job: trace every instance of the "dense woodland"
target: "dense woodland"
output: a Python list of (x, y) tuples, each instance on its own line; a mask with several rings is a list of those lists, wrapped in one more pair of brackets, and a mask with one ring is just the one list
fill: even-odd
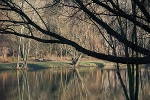
[[(74, 41), (84, 47), (92, 51), (94, 51), (106, 54), (112, 54), (113, 52), (112, 47), (111, 49), (109, 45), (113, 45), (112, 41), (116, 41), (114, 40), (109, 40), (109, 38), (113, 38), (112, 37), (106, 34), (100, 34), (99, 35), (100, 31), (96, 25), (90, 21), (87, 16), (80, 11), (68, 6), (67, 5), (73, 5), (73, 3), (66, 1), (62, 2), (67, 6), (62, 6), (64, 5), (57, 3), (59, 4), (54, 5), (52, 1), (41, 1), (43, 2), (36, 0), (38, 1), (33, 1), (35, 2), (31, 4), (35, 4), (39, 6), (37, 8), (43, 9), (39, 11), (41, 12), (41, 16), (46, 20), (46, 24), (51, 31), (54, 32), (58, 33), (67, 38)], [(75, 48), (72, 48), (72, 47), (65, 44), (48, 44), (37, 42), (39, 41), (30, 40), (29, 55), (31, 57), (39, 58), (41, 57), (45, 58), (49, 58), (52, 56), (60, 57), (65, 56), (76, 56), (79, 54), (78, 53)], [(17, 57), (19, 51), (18, 50), (19, 45), (21, 46), (20, 49), (21, 55), (29, 44), (26, 42), (30, 39), (20, 38), (16, 36), (1, 34), (1, 46), (1, 56), (13, 56)], [(40, 25), (44, 24), (42, 22), (38, 22), (39, 20), (38, 16), (37, 15), (33, 10), (31, 14), (31, 11), (29, 11), (33, 9), (29, 9), (25, 7), (28, 4), (24, 4), (24, 8), (21, 9), (28, 9), (26, 12), (32, 19)], [(19, 27), (13, 26), (18, 32), (22, 32), (24, 35), (24, 30), (26, 33), (26, 28), (23, 24), (23, 26), (20, 25)], [(124, 51), (122, 47), (118, 45), (117, 50), (116, 48), (117, 53), (119, 56), (124, 55)], [(103, 19), (111, 24), (116, 20), (115, 18), (111, 17), (112, 18), (103, 17)], [(50, 39), (54, 37), (47, 36), (43, 34), (40, 34), (40, 38), (45, 39)], [(11, 17), (15, 20), (18, 20), (18, 17), (13, 15), (13, 12)], [(101, 10), (99, 11), (103, 11), (103, 9), (101, 9), (94, 7), (96, 11)], [(38, 31), (34, 30), (32, 33), (36, 35)], [(117, 28), (117, 26), (114, 26), (116, 24), (113, 24), (113, 28)], [(20, 1), (20, 3), (23, 3), (23, 1)], [(3, 16), (4, 20), (6, 16)], [(46, 8), (43, 7), (46, 6)], [(31, 15), (35, 14), (34, 15), (34, 16)], [(38, 4), (40, 3), (41, 5)], [(48, 7), (51, 6), (53, 7)]]
[[(107, 29), (103, 26), (101, 26), (88, 15), (84, 13), (74, 1), (70, 0), (59, 1), (55, 0), (41, 0), (43, 1), (37, 0), (32, 1), (20, 0), (12, 0), (7, 2), (13, 7), (13, 6), (22, 11), (35, 23), (43, 29), (47, 30), (53, 33), (57, 33), (57, 35), (64, 36), (62, 37), (73, 41), (80, 46), (88, 50), (96, 52), (105, 55), (110, 55), (115, 56), (108, 60), (115, 59), (115, 57), (126, 57), (127, 55), (130, 57), (136, 57), (136, 55), (140, 57), (144, 57), (147, 52), (149, 48), (149, 38), (148, 29), (138, 26), (140, 23), (144, 25), (149, 28), (148, 24), (149, 20), (145, 18), (145, 14), (142, 13), (140, 8), (137, 7), (134, 11), (134, 4), (130, 0), (116, 1), (112, 2), (112, 0), (105, 1), (98, 1), (98, 2), (94, 0), (90, 1), (85, 1), (83, 2), (92, 13), (98, 18), (104, 22), (112, 29), (118, 34), (115, 36), (111, 33), (109, 33)], [(51, 42), (54, 42), (58, 39), (54, 36), (50, 36), (52, 35), (46, 34), (39, 30), (34, 26), (26, 25), (27, 19), (23, 16), (17, 15), (21, 13), (12, 12), (6, 9), (2, 1), (1, 6), (1, 34), (0, 36), (1, 40), (0, 45), (1, 53), (0, 51), (1, 56), (13, 56), (17, 57), (18, 53), (22, 58), (26, 51), (28, 56), (34, 58), (49, 58), (53, 56), (57, 57), (70, 56), (77, 56), (79, 51), (76, 46), (75, 48), (65, 44), (69, 43), (63, 43), (65, 40), (61, 44), (57, 44), (57, 40), (55, 44), (46, 43), (41, 43), (33, 40), (11, 35), (4, 35), (7, 34), (12, 34), (14, 33), (4, 32), (4, 30), (15, 31), (16, 33), (20, 33), (24, 35), (33, 36), (44, 40), (55, 40)], [(127, 15), (132, 18), (129, 18), (123, 17), (119, 15), (115, 15), (117, 12), (121, 14), (117, 8), (113, 8), (113, 2), (117, 6), (122, 10), (122, 14), (126, 13), (126, 17)], [(149, 11), (148, 6), (149, 6), (148, 1), (143, 1), (143, 4), (146, 10)], [(139, 50), (134, 47), (134, 44), (141, 47)], [(136, 23), (133, 22), (132, 19), (136, 19)], [(109, 11), (109, 9), (115, 10), (114, 12)], [(132, 43), (130, 45), (126, 42)], [(132, 61), (136, 64), (137, 62)], [(101, 3), (103, 4), (101, 7)], [(49, 41), (42, 41), (47, 42)], [(133, 51), (137, 50), (136, 52)], [(138, 54), (135, 53), (139, 52)], [(133, 42), (133, 48), (132, 46)]]
[[(78, 11), (68, 6), (63, 6), (62, 4), (56, 3), (55, 5), (55, 1), (52, 2), (51, 0), (47, 1), (40, 1), (36, 0), (31, 2), (35, 7), (41, 9), (37, 11), (39, 11), (41, 15), (46, 21), (47, 22), (45, 23), (50, 31), (58, 33), (61, 35), (69, 39), (74, 41), (84, 47), (88, 49), (93, 51), (105, 53), (105, 54), (112, 53), (112, 51), (109, 47), (107, 42), (105, 41), (97, 28), (94, 24), (90, 22), (90, 20), (86, 18), (87, 16), (81, 12), (78, 13)], [(29, 52), (28, 56), (34, 58), (44, 58), (48, 59), (52, 57), (68, 57), (78, 56), (78, 51), (74, 48), (68, 45), (64, 44), (53, 44), (41, 43), (37, 41), (29, 39), (23, 38), (24, 37), (21, 38), (17, 36), (1, 34), (1, 39), (0, 46), (1, 50), (0, 55), (4, 57), (9, 56), (17, 57), (19, 50), (20, 52), (20, 56), (23, 57), (23, 54), (28, 47)], [(39, 19), (37, 15), (32, 9), (28, 9), (28, 5), (22, 1), (18, 2), (15, 0), (18, 5), (22, 3), (23, 3), (24, 7), (22, 8), (28, 15), (32, 19), (41, 26), (43, 24)], [(13, 25), (9, 26), (14, 28), (17, 32), (21, 32), (23, 34), (30, 34), (28, 33), (23, 33), (27, 31), (27, 30), (25, 25), (20, 25), (18, 26)], [(47, 40), (52, 38), (53, 40), (53, 37), (42, 34), (36, 30), (34, 29), (33, 28), (32, 34), (36, 35), (40, 38), (45, 39)], [(9, 13), (9, 14), (13, 20), (19, 20), (17, 16), (13, 14), (13, 12)], [(71, 2), (65, 1), (62, 2), (65, 4), (70, 5)], [(1, 13), (3, 19), (7, 19), (8, 16), (4, 15)], [(105, 37), (109, 38), (109, 35)], [(82, 19), (81, 15), (82, 16), (84, 17)], [(1, 24), (5, 25), (4, 23)], [(53, 6), (51, 7), (48, 6)]]

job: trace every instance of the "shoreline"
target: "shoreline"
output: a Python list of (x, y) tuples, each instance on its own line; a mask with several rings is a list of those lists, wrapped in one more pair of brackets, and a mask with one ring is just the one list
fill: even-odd
[[(16, 69), (16, 64), (17, 64), (16, 62), (10, 63), (0, 63), (0, 70), (36, 70), (45, 69), (56, 68), (60, 69), (67, 68), (65, 69), (70, 68), (68, 69), (72, 68), (70, 69), (74, 68), (71, 61), (47, 61), (45, 62), (28, 62), (28, 68), (23, 68), (19, 67), (19, 69)], [(92, 67), (104, 69), (109, 69), (111, 70), (116, 69), (115, 64), (115, 63), (108, 62), (102, 61), (82, 61), (80, 62), (78, 67), (74, 67), (77, 68), (90, 68), (88, 67), (92, 68)], [(120, 65), (120, 69), (125, 69), (127, 68), (125, 64), (118, 64)], [(145, 68), (148, 66), (146, 65), (140, 65), (140, 68)], [(21, 62), (20, 65), (22, 64)]]

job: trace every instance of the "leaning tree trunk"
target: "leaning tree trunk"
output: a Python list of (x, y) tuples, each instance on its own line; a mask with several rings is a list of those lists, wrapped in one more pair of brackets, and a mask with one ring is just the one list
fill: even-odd
[(73, 64), (73, 67), (77, 67), (79, 64), (79, 63), (81, 60), (83, 54), (81, 53), (78, 58), (77, 58)]

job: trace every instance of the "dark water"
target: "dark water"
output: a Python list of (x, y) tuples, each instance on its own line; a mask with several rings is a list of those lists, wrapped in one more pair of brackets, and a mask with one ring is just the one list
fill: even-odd
[[(96, 68), (87, 68), (83, 69), (79, 69), (75, 70), (71, 69), (51, 69), (36, 71), (1, 71), (0, 74), (0, 100), (125, 100), (125, 97), (123, 93), (122, 86), (121, 86), (116, 74), (116, 70), (103, 70)], [(150, 100), (150, 74), (149, 69), (141, 69), (140, 71), (139, 100)], [(123, 79), (125, 85), (128, 86), (128, 82), (127, 71), (125, 70), (121, 70), (122, 79)]]

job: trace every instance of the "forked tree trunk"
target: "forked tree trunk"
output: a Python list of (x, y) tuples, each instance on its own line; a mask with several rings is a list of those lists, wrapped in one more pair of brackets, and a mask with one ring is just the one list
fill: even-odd
[(73, 67), (77, 67), (79, 64), (79, 63), (81, 60), (83, 54), (82, 55), (82, 52), (76, 60), (74, 64), (73, 63)]

